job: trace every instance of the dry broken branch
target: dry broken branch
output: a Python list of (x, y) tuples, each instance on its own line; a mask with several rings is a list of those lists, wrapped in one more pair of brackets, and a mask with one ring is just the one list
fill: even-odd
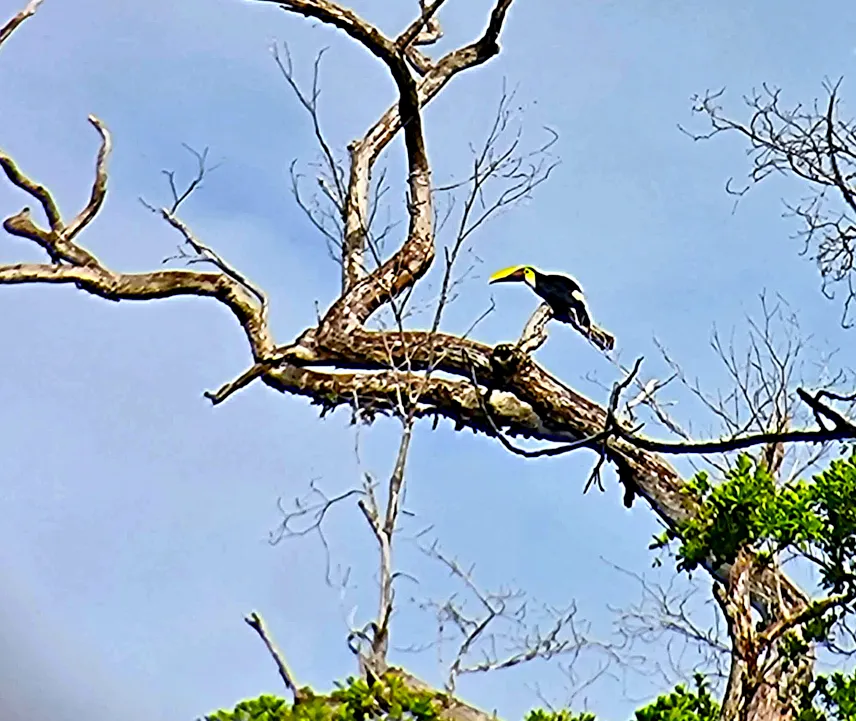
[(302, 688), (297, 686), (282, 654), (273, 641), (261, 616), (257, 612), (253, 612), (245, 617), (245, 621), (260, 637), (274, 661), (277, 667), (278, 672), (287, 690), (293, 694), (294, 702), (298, 703), (304, 699), (306, 695)]
[(547, 303), (542, 303), (530, 317), (522, 332), (517, 344), (518, 349), (527, 354), (531, 354), (547, 341), (547, 334), (546, 325), (552, 317), (552, 310)]
[(0, 30), (0, 45), (2, 45), (11, 35), (25, 20), (34, 15), (44, 0), (30, 0), (26, 7), (10, 19)]
[(394, 609), (395, 597), (393, 585), (395, 576), (393, 558), (393, 544), (401, 508), (406, 467), (413, 427), (413, 417), (405, 418), (395, 463), (387, 485), (387, 502), (385, 511), (382, 513), (374, 494), (371, 490), (367, 496), (359, 501), (359, 505), (377, 540), (380, 555), (379, 564), (379, 598), (378, 611), (371, 640), (371, 650), (367, 661), (372, 669), (376, 672), (386, 668), (387, 656), (389, 645), (390, 623)]

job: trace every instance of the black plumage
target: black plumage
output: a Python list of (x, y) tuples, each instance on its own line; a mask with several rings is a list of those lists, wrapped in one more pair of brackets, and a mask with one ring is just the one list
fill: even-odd
[(562, 322), (572, 322), (571, 313), (579, 326), (588, 331), (591, 327), (591, 319), (586, 306), (582, 290), (578, 283), (571, 277), (558, 274), (551, 274), (535, 271), (535, 285), (533, 289), (543, 300), (549, 304), (556, 319)]
[(611, 335), (599, 329), (595, 330), (589, 313), (581, 286), (572, 276), (555, 273), (545, 273), (531, 266), (511, 266), (495, 273), (490, 278), (490, 283), (507, 282), (524, 282), (550, 306), (554, 319), (577, 326), (587, 337), (604, 350), (612, 350), (615, 341)]

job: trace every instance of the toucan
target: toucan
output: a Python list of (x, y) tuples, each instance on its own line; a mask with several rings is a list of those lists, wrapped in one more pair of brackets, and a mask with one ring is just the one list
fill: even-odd
[(556, 320), (578, 326), (581, 331), (605, 350), (611, 350), (614, 345), (614, 338), (603, 331), (594, 333), (591, 318), (587, 308), (582, 288), (574, 278), (568, 275), (553, 273), (545, 273), (529, 265), (518, 265), (499, 270), (488, 279), (491, 284), (501, 282), (524, 282), (549, 305)]

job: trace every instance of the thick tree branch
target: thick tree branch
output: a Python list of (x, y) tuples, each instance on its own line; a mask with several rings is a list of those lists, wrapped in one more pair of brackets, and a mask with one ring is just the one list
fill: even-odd
[(108, 175), (107, 174), (107, 161), (111, 152), (112, 144), (110, 133), (101, 121), (93, 115), (87, 118), (99, 134), (102, 141), (96, 160), (95, 177), (89, 202), (72, 221), (64, 233), (65, 240), (70, 241), (91, 222), (100, 210), (106, 196)]
[[(0, 149), (0, 166), (12, 184), (29, 194), (39, 202), (45, 213), (51, 230), (56, 233), (61, 233), (64, 229), (56, 203), (47, 189), (43, 186), (33, 181), (21, 172), (15, 162)], [(14, 232), (8, 228), (8, 232)]]
[[(418, 18), (411, 23), (398, 37), (395, 42), (396, 49), (399, 53), (407, 49), (414, 41), (423, 30), (436, 23), (435, 16), (437, 12), (447, 0), (435, 0), (428, 5), (423, 4), (425, 0), (420, 0), (420, 6), (421, 12)], [(432, 42), (437, 40), (442, 33), (439, 30), (439, 26), (435, 25), (435, 30), (431, 34)]]
[[(400, 102), (389, 109), (362, 139), (350, 145), (351, 165), (345, 209), (345, 236), (343, 266), (343, 278), (348, 292), (332, 305), (322, 325), (343, 330), (364, 322), (383, 304), (401, 294), (428, 271), (434, 256), (430, 178), (424, 148), (419, 110), (439, 93), (448, 81), (458, 73), (486, 62), (499, 52), (498, 39), (511, 0), (499, 0), (492, 12), (487, 29), (479, 40), (447, 54), (427, 71), (418, 86), (403, 63), (403, 56), (394, 59), (388, 55), (384, 59), (398, 84), (401, 97)], [(379, 155), (401, 128), (401, 117), (409, 119), (405, 125), (405, 143), (408, 151), (410, 219), (407, 242), (374, 273), (370, 281), (365, 278), (364, 252), (371, 169)], [(389, 46), (382, 42), (374, 47), (379, 52), (386, 52)], [(303, 10), (311, 3), (300, 3)]]
[(216, 298), (230, 309), (245, 331), (254, 354), (264, 355), (267, 350), (272, 348), (268, 328), (261, 322), (260, 313), (254, 298), (240, 285), (227, 276), (217, 273), (205, 273), (179, 269), (136, 273), (117, 273), (98, 266), (94, 267), (64, 266), (33, 264), (0, 265), (0, 284), (11, 285), (28, 283), (71, 284), (94, 295), (113, 301), (127, 300), (142, 301), (190, 295)]
[(737, 558), (731, 570), (727, 583), (716, 587), (715, 594), (725, 617), (732, 646), (731, 668), (722, 705), (722, 718), (726, 721), (736, 721), (743, 717), (748, 718), (746, 706), (748, 700), (753, 699), (760, 680), (758, 676), (758, 661), (754, 631), (751, 614), (750, 593), (752, 573), (752, 556), (744, 552)]
[(548, 337), (547, 328), (547, 324), (552, 317), (552, 308), (546, 303), (542, 303), (530, 317), (525, 326), (518, 341), (517, 346), (521, 351), (527, 354), (531, 354), (545, 343)]
[[(410, 220), (407, 245), (422, 257), (426, 270), (433, 258), (432, 203), (430, 188), (430, 169), (426, 155), (420, 110), (421, 104), (416, 81), (410, 72), (403, 49), (353, 12), (328, 0), (288, 0), (279, 3), (285, 10), (316, 18), (342, 30), (359, 42), (387, 65), (399, 91), (398, 116), (405, 119), (403, 126), (409, 169), (408, 176)], [(388, 269), (368, 284), (360, 282), (364, 292), (355, 294), (351, 287), (362, 274), (348, 253), (356, 252), (359, 256), (364, 243), (368, 214), (368, 192), (371, 166), (374, 159), (364, 152), (358, 156), (361, 144), (352, 147), (348, 201), (345, 207), (345, 252), (343, 277), (350, 292), (343, 299), (339, 314), (330, 319), (339, 327), (355, 318), (364, 321), (378, 305), (398, 295), (409, 283), (396, 288), (391, 281), (401, 280), (397, 265)], [(376, 306), (371, 311), (363, 307), (367, 304)], [(369, 146), (375, 157), (378, 150)]]

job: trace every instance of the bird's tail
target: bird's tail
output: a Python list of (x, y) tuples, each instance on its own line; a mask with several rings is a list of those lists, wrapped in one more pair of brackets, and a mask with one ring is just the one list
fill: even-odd
[(615, 337), (611, 334), (603, 329), (593, 324), (589, 328), (588, 336), (589, 340), (597, 347), (601, 350), (606, 352), (614, 350), (615, 341)]
[(597, 326), (592, 322), (590, 316), (586, 313), (580, 314), (577, 310), (568, 314), (567, 318), (590, 342), (601, 350), (607, 352), (613, 350), (615, 343), (615, 338), (612, 334)]

